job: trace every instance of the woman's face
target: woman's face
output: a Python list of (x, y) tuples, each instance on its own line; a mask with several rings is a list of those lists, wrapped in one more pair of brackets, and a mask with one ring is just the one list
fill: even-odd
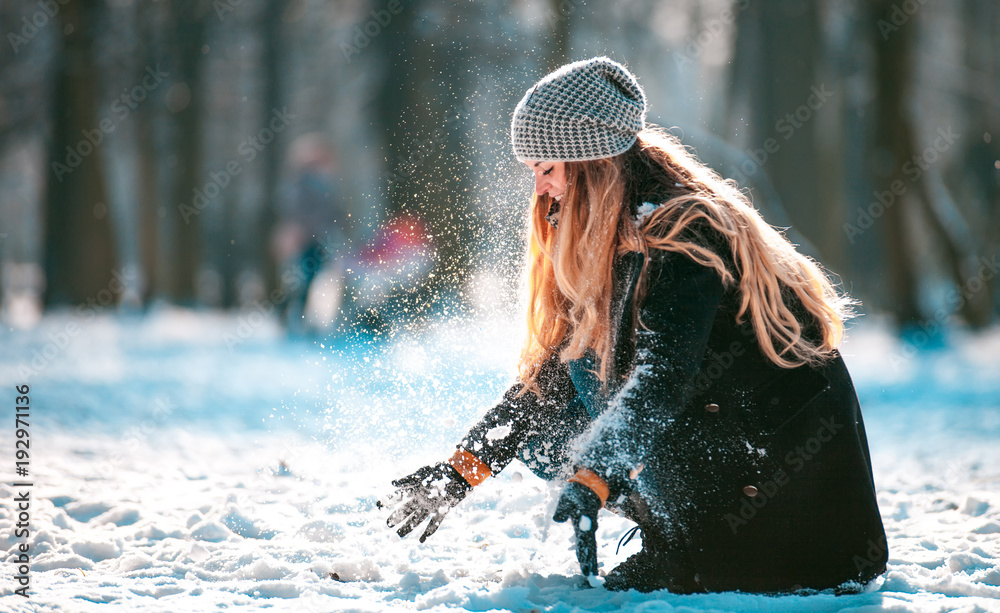
[(533, 173), (535, 180), (535, 193), (540, 196), (546, 194), (558, 201), (565, 194), (567, 183), (564, 162), (536, 161), (528, 160), (524, 162)]

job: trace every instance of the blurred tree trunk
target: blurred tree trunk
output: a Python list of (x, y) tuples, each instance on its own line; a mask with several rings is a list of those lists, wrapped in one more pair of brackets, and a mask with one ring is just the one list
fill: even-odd
[[(283, 154), (282, 140), (289, 130), (276, 134), (274, 142), (262, 151), (262, 200), (255, 232), (256, 236), (251, 239), (257, 255), (257, 263), (267, 296), (278, 286), (278, 268), (270, 239), (276, 220), (275, 209), (280, 171)], [(262, 126), (267, 126), (275, 109), (280, 109), (283, 101), (281, 72), (284, 60), (284, 48), (281, 43), (282, 19), (288, 0), (267, 0), (261, 15), (262, 52), (264, 84)]]
[(0, 148), (10, 142), (15, 142), (38, 129), (39, 125), (46, 121), (47, 96), (52, 96), (47, 87), (47, 79), (40, 78), (39, 66), (44, 63), (43, 57), (49, 52), (33, 40), (26, 39), (21, 34), (26, 25), (22, 19), (23, 15), (32, 15), (28, 7), (35, 6), (25, 0), (17, 2), (0, 2), (0, 31), (5, 33), (4, 44), (0, 46), (0, 130)]
[[(195, 190), (202, 194), (205, 186), (203, 171), (203, 153), (201, 145), (203, 117), (203, 89), (201, 79), (206, 14), (211, 6), (203, 0), (177, 0), (170, 4), (176, 58), (172, 75), (174, 99), (169, 103), (174, 114), (175, 146), (177, 160), (172, 207), (195, 207)], [(181, 214), (179, 210), (173, 217), (175, 221), (172, 291), (172, 298), (182, 304), (193, 304), (197, 299), (197, 279), (201, 258), (201, 225), (200, 214)]]
[[(246, 252), (248, 242), (242, 235), (241, 228), (246, 227), (240, 224), (240, 213), (241, 197), (238, 186), (223, 191), (219, 198), (222, 209), (222, 224), (218, 231), (218, 242), (213, 250), (219, 275), (220, 307), (226, 309), (239, 306), (240, 298), (240, 267), (251, 259), (252, 255)], [(235, 150), (240, 137), (242, 127), (239, 112), (227, 112), (221, 117), (216, 116), (216, 120), (223, 124), (227, 133), (235, 136), (223, 141), (231, 150)], [(236, 182), (246, 180), (245, 173), (232, 179)]]
[[(415, 294), (411, 313), (424, 311), (440, 298), (438, 292), (463, 286), (469, 274), (474, 232), (469, 203), (469, 184), (471, 157), (465, 150), (464, 123), (471, 112), (470, 91), (473, 47), (477, 34), (473, 26), (458, 30), (454, 24), (468, 24), (468, 13), (476, 8), (454, 5), (447, 12), (425, 0), (405, 3), (371, 40), (370, 46), (359, 49), (359, 54), (379, 54), (381, 80), (376, 89), (373, 113), (377, 128), (382, 133), (387, 167), (383, 183), (388, 194), (387, 213), (413, 212), (427, 221), (436, 249), (435, 275), (428, 285)], [(386, 6), (374, 1), (370, 6), (377, 13)], [(360, 25), (375, 31), (373, 19)]]
[[(976, 219), (983, 234), (983, 256), (988, 260), (1000, 253), (1000, 165), (1000, 104), (997, 99), (997, 93), (1000, 89), (1000, 7), (994, 0), (964, 0), (962, 7), (963, 30), (966, 34), (964, 59), (966, 68), (962, 90), (967, 123), (971, 127), (969, 138), (963, 140), (962, 163), (957, 165), (954, 184), (968, 186), (963, 191), (970, 201), (971, 215)], [(997, 278), (984, 279), (985, 286), (982, 319), (977, 323), (986, 324), (994, 313), (1000, 312), (1000, 301), (996, 297)], [(985, 130), (981, 135), (980, 128)]]
[(577, 8), (576, 0), (547, 0), (547, 18), (551, 33), (551, 44), (547, 50), (546, 59), (547, 71), (553, 71), (569, 61), (569, 41), (571, 33), (571, 20), (572, 14)]
[(750, 110), (748, 149), (756, 166), (754, 173), (765, 172), (774, 186), (790, 219), (797, 229), (824, 254), (839, 251), (839, 233), (831, 232), (825, 222), (832, 217), (826, 209), (835, 206), (830, 174), (824, 171), (819, 138), (819, 114), (834, 111), (828, 107), (834, 94), (831, 83), (822, 82), (818, 74), (823, 42), (817, 2), (813, 0), (772, 0), (752, 4), (739, 13), (736, 52), (732, 65), (733, 81), (737, 90), (745, 88), (746, 103)]
[[(874, 97), (873, 140), (869, 153), (872, 185), (881, 193), (892, 192), (892, 185), (905, 186), (903, 164), (912, 154), (913, 145), (907, 104), (910, 94), (912, 60), (911, 53), (916, 26), (910, 22), (897, 30), (886, 33), (875, 25), (870, 28), (875, 56), (875, 69), (873, 77), (876, 90)], [(905, 325), (917, 323), (921, 317), (917, 292), (917, 256), (909, 226), (913, 199), (904, 195), (896, 197), (892, 206), (885, 207), (883, 226), (891, 309), (899, 323)], [(890, 14), (894, 0), (878, 0), (873, 3), (870, 24), (892, 23)]]
[[(140, 202), (138, 203), (140, 223), (139, 228), (139, 257), (143, 281), (141, 296), (143, 303), (147, 305), (157, 296), (163, 293), (160, 262), (159, 220), (161, 203), (160, 199), (157, 148), (155, 138), (153, 115), (155, 111), (147, 106), (141, 106), (134, 111), (138, 144), (138, 181)], [(136, 54), (139, 58), (136, 82), (140, 82), (147, 66), (155, 66), (153, 13), (156, 9), (148, 1), (143, 0), (135, 11), (137, 42)]]
[(838, 120), (840, 146), (836, 149), (839, 159), (834, 162), (840, 182), (837, 192), (840, 199), (840, 216), (829, 228), (843, 238), (841, 259), (836, 270), (840, 273), (844, 286), (867, 309), (873, 307), (885, 310), (891, 302), (890, 293), (885, 282), (885, 244), (881, 229), (854, 230), (858, 225), (859, 209), (864, 210), (873, 199), (870, 162), (864, 153), (870, 149), (873, 114), (871, 110), (871, 91), (874, 87), (872, 74), (871, 13), (866, 10), (850, 10), (845, 17), (844, 32), (830, 39), (831, 53), (836, 67), (833, 72), (843, 86), (844, 94)]
[(220, 232), (221, 246), (218, 263), (220, 290), (220, 308), (227, 309), (239, 306), (239, 243), (244, 242), (239, 240), (237, 229), (239, 225), (238, 215), (239, 199), (233, 189), (221, 195), (223, 210), (223, 225)]
[(46, 279), (45, 304), (85, 303), (97, 299), (102, 306), (108, 306), (107, 292), (117, 287), (112, 282), (117, 255), (109, 211), (102, 152), (103, 132), (98, 122), (96, 102), (100, 77), (95, 65), (94, 40), (100, 7), (100, 2), (70, 2), (62, 7), (58, 16), (63, 45), (56, 57), (51, 146), (48, 156), (44, 251)]
[[(944, 185), (931, 186), (930, 177), (941, 174), (933, 166), (918, 174), (908, 170), (923, 153), (917, 145), (917, 130), (909, 102), (912, 98), (912, 70), (914, 59), (914, 40), (918, 26), (913, 22), (922, 17), (919, 11), (909, 21), (891, 28), (899, 9), (893, 0), (879, 0), (873, 7), (872, 31), (875, 53), (875, 97), (874, 140), (871, 152), (872, 181), (881, 200), (892, 203), (884, 206), (884, 226), (889, 279), (897, 321), (903, 325), (919, 324), (921, 319), (918, 289), (918, 252), (913, 230), (913, 215), (922, 213), (934, 240), (939, 241), (945, 271), (959, 290), (965, 290), (971, 274), (976, 274), (975, 238), (963, 216), (953, 205)], [(984, 322), (984, 293), (980, 291), (965, 297), (959, 304), (959, 311), (966, 321), (976, 325)]]

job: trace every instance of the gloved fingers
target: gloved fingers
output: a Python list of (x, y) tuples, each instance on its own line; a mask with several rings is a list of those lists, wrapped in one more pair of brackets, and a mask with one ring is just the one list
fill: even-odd
[(392, 486), (396, 488), (396, 492), (404, 493), (420, 485), (419, 481), (412, 479), (413, 475), (391, 481)]
[(428, 517), (430, 513), (425, 507), (418, 507), (405, 523), (397, 530), (397, 534), (401, 537), (406, 537), (415, 528)]
[(396, 480), (391, 483), (398, 488), (397, 494), (405, 501), (402, 506), (393, 512), (386, 522), (391, 528), (401, 524), (397, 532), (401, 537), (405, 537), (427, 518), (432, 517), (419, 540), (423, 542), (437, 530), (448, 510), (464, 498), (471, 487), (452, 466), (442, 463), (432, 466), (426, 466), (405, 477)]
[(574, 527), (576, 538), (576, 548), (577, 558), (581, 569), (581, 573), (585, 576), (592, 576), (597, 574), (597, 565), (596, 520), (584, 515), (578, 518)]
[(398, 489), (381, 497), (376, 502), (376, 507), (379, 509), (389, 509), (395, 507), (402, 502), (405, 497), (405, 492)]
[(419, 540), (422, 544), (430, 536), (435, 533), (441, 524), (447, 512), (447, 508), (440, 509), (432, 515), (425, 530)]
[(391, 482), (394, 487), (406, 489), (410, 489), (419, 485), (424, 482), (433, 470), (433, 468), (425, 466), (419, 469), (410, 475), (394, 480)]
[(564, 493), (558, 502), (553, 517), (553, 522), (562, 523), (566, 521), (571, 517), (579, 514), (579, 509), (575, 503)]
[(421, 505), (419, 499), (414, 498), (408, 501), (392, 513), (387, 520), (387, 524), (390, 528), (395, 526), (419, 509)]

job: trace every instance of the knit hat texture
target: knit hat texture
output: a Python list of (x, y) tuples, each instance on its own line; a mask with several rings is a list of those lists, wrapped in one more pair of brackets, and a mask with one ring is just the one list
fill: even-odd
[(644, 127), (647, 108), (645, 95), (633, 74), (620, 64), (606, 57), (598, 57), (568, 64), (549, 74), (528, 90), (515, 109), (511, 129), (513, 150), (517, 160), (560, 161), (581, 161), (611, 157), (627, 151), (635, 142), (638, 134)]

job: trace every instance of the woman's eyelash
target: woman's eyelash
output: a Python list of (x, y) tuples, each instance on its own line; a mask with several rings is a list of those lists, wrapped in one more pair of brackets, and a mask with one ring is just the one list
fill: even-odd
[(547, 175), (549, 174), (554, 170), (554, 166), (552, 167), (551, 167), (547, 170), (543, 171), (542, 175)]

